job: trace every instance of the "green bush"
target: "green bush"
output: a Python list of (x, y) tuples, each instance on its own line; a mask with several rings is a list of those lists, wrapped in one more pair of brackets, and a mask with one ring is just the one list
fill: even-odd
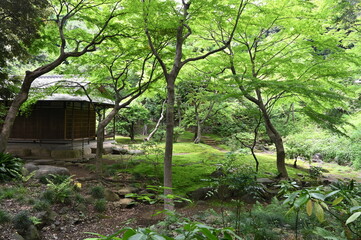
[(3, 199), (24, 199), (24, 198), (28, 191), (27, 190), (27, 189), (21, 186), (17, 187), (12, 187), (0, 189), (0, 200)]
[(0, 224), (7, 223), (11, 221), (11, 217), (9, 213), (5, 211), (0, 209)]
[(167, 132), (163, 129), (158, 129), (154, 135), (153, 136), (153, 140), (156, 142), (162, 142), (164, 140), (166, 133)]
[(39, 180), (41, 183), (46, 184), (52, 183), (56, 184), (60, 184), (68, 180), (69, 176), (65, 175), (50, 174), (50, 175), (40, 177)]
[(48, 179), (49, 183), (47, 185), (47, 189), (43, 194), (43, 198), (51, 203), (59, 203), (70, 204), (71, 202), (71, 198), (74, 193), (74, 186), (71, 177), (67, 177), (64, 181), (59, 184), (57, 184)]
[(96, 201), (94, 205), (94, 210), (98, 212), (105, 212), (107, 208), (107, 203), (105, 199), (100, 199), (96, 200)]
[(23, 161), (19, 158), (14, 157), (11, 155), (7, 153), (0, 153), (0, 183), (1, 181), (5, 181), (16, 180), (21, 179), (22, 173)]
[(173, 142), (176, 143), (179, 137), (183, 134), (184, 134), (185, 130), (184, 128), (180, 127), (175, 127), (174, 129)]
[(33, 209), (37, 211), (45, 211), (50, 209), (50, 203), (48, 201), (44, 200), (39, 200), (41, 201), (36, 201), (34, 204)]
[(14, 225), (15, 229), (20, 230), (24, 230), (29, 228), (33, 223), (29, 215), (29, 212), (27, 211), (22, 211), (15, 215), (12, 221)]
[(92, 197), (96, 199), (100, 199), (104, 198), (105, 192), (104, 187), (102, 186), (95, 186), (91, 188), (90, 193)]
[(290, 135), (285, 138), (286, 153), (289, 158), (303, 157), (309, 160), (316, 154), (322, 155), (322, 160), (328, 162), (334, 161), (341, 165), (352, 164), (357, 168), (361, 168), (361, 130), (353, 131), (349, 137), (341, 136), (336, 135), (317, 128), (305, 128), (303, 132)]

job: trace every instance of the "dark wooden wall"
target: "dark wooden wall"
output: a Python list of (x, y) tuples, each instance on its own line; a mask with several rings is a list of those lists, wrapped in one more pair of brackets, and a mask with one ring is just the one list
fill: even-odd
[(39, 101), (33, 108), (33, 110), (26, 116), (18, 116), (15, 121), (10, 138), (12, 139), (25, 140), (71, 140), (81, 138), (95, 138), (95, 127), (96, 123), (95, 118), (95, 112), (90, 103), (84, 102), (62, 102), (58, 101), (54, 102), (48, 101)]

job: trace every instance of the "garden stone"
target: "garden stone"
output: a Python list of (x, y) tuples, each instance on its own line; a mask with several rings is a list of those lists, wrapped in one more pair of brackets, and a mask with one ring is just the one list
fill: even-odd
[(22, 236), (24, 240), (41, 240), (40, 235), (37, 229), (34, 225), (30, 225), (27, 229), (18, 230), (18, 233)]
[(139, 191), (137, 188), (131, 187), (126, 187), (124, 188), (123, 188), (117, 191), (116, 193), (120, 196), (124, 196), (131, 193), (135, 193)]
[(104, 194), (104, 198), (108, 201), (115, 202), (120, 200), (120, 197), (115, 193), (111, 190), (109, 189), (105, 189)]
[(268, 178), (257, 178), (257, 182), (263, 184), (267, 184), (265, 185), (270, 184), (276, 183), (275, 182), (275, 181)]
[(113, 147), (112, 152), (112, 154), (121, 154), (123, 155), (128, 153), (128, 150), (124, 148), (117, 147)]
[(313, 155), (312, 159), (317, 160), (322, 160), (323, 158), (322, 154), (321, 153), (317, 153)]
[(17, 233), (16, 232), (13, 236), (13, 239), (16, 240), (25, 240), (22, 236)]
[(209, 192), (210, 192), (214, 189), (209, 187), (203, 187), (205, 188), (200, 188), (194, 191), (189, 194), (191, 199), (195, 201), (204, 200), (208, 199), (209, 197), (210, 199)]
[(140, 155), (144, 154), (144, 151), (142, 150), (128, 150), (128, 154), (133, 155)]
[(248, 204), (254, 204), (258, 201), (257, 200), (253, 195), (249, 194), (246, 194), (242, 196), (241, 199), (242, 201)]
[(70, 176), (70, 173), (68, 169), (64, 167), (59, 167), (47, 165), (41, 165), (38, 170), (35, 171), (35, 178), (39, 179), (39, 178), (53, 174), (54, 175), (63, 175)]
[(223, 168), (218, 168), (218, 169), (210, 174), (211, 177), (214, 178), (219, 178), (223, 176), (225, 176), (225, 174)]
[(34, 171), (39, 169), (39, 167), (32, 163), (27, 163), (24, 165), (24, 169), (28, 172), (26, 173), (30, 173)]
[(134, 206), (135, 204), (134, 200), (130, 198), (124, 198), (114, 203), (115, 208), (116, 207), (123, 208), (130, 208)]

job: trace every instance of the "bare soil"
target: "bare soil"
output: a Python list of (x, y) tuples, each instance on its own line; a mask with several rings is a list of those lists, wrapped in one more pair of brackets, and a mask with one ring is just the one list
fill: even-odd
[[(69, 204), (52, 204), (51, 208), (55, 214), (54, 219), (43, 227), (40, 231), (42, 239), (51, 240), (65, 240), (69, 239), (73, 240), (84, 239), (88, 237), (95, 237), (88, 232), (109, 235), (126, 226), (133, 227), (146, 227), (154, 224), (162, 220), (165, 216), (156, 213), (161, 211), (163, 206), (159, 204), (152, 205), (139, 203), (130, 208), (123, 208), (118, 206), (113, 202), (107, 202), (107, 208), (105, 212), (100, 213), (94, 210), (94, 201), (83, 204), (74, 200)], [(13, 216), (22, 211), (28, 211), (30, 216), (37, 216), (40, 212), (33, 209), (34, 201), (39, 200), (41, 191), (42, 192), (46, 189), (46, 185), (39, 183), (39, 180), (31, 180), (23, 184), (28, 191), (28, 195), (24, 198), (17, 199), (17, 196), (10, 199), (6, 199), (0, 200), (0, 209), (9, 213)], [(73, 163), (74, 164), (65, 163), (65, 165), (69, 170), (74, 180), (80, 182), (82, 186), (78, 193), (82, 195), (86, 200), (91, 198), (89, 194), (91, 187), (99, 184), (94, 172), (88, 169), (85, 164)], [(123, 173), (123, 176), (118, 176), (115, 182), (110, 178), (102, 179), (101, 183), (107, 188), (115, 190), (131, 184), (130, 177)], [(0, 224), (0, 240), (11, 240), (16, 239), (16, 231), (12, 223)], [(203, 205), (199, 206), (185, 207), (177, 209), (177, 211), (186, 215), (191, 215), (209, 208)], [(20, 183), (0, 183), (0, 188), (6, 188), (18, 186)], [(105, 161), (105, 164), (110, 164), (114, 161)], [(64, 162), (56, 164), (62, 166), (64, 166)]]

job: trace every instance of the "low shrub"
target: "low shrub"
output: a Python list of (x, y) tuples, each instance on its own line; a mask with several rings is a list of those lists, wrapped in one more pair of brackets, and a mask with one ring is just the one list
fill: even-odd
[(44, 200), (39, 200), (41, 201), (36, 201), (33, 206), (33, 209), (37, 211), (45, 211), (50, 209), (50, 203), (48, 201)]
[(101, 213), (106, 211), (107, 207), (107, 203), (105, 199), (98, 199), (97, 201), (96, 199), (94, 206), (94, 210)]
[(90, 193), (92, 197), (96, 199), (100, 199), (104, 198), (105, 194), (105, 190), (103, 186), (97, 185), (99, 186), (95, 186), (91, 188)]
[(47, 190), (43, 192), (43, 198), (51, 203), (59, 203), (70, 204), (71, 202), (71, 197), (73, 196), (74, 192), (74, 186), (71, 177), (67, 177), (64, 181), (59, 184), (52, 182), (52, 180), (48, 179), (49, 183), (47, 185)]
[(14, 157), (8, 153), (4, 153), (0, 152), (0, 182), (4, 181), (17, 180), (21, 179), (22, 175), (22, 173), (23, 161), (19, 158)]
[(33, 223), (29, 215), (29, 212), (27, 211), (22, 211), (17, 214), (16, 214), (12, 220), (12, 221), (14, 225), (15, 229), (20, 230), (24, 230), (29, 228)]
[(11, 221), (11, 217), (9, 213), (4, 210), (1, 210), (0, 208), (0, 224), (2, 224), (7, 223)]

